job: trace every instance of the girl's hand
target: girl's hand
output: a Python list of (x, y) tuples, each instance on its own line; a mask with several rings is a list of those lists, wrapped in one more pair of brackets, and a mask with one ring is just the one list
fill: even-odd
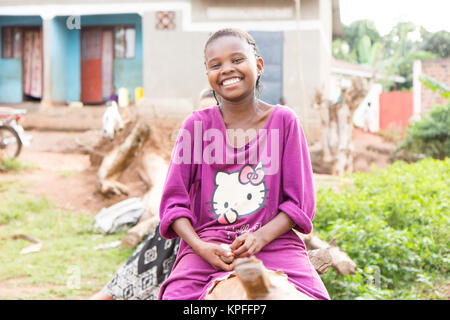
[(222, 270), (227, 271), (232, 271), (234, 268), (234, 263), (226, 264), (220, 257), (221, 255), (228, 257), (234, 255), (230, 252), (228, 252), (218, 244), (202, 241), (195, 247), (195, 252), (200, 255), (203, 259), (213, 266), (215, 270), (220, 271)]
[(257, 253), (265, 246), (265, 242), (259, 231), (253, 232), (249, 232), (241, 235), (234, 240), (230, 247), (234, 254), (235, 258), (249, 257)]

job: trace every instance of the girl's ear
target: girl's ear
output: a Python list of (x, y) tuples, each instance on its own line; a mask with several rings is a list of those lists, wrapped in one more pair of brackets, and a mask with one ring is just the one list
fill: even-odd
[(257, 72), (258, 76), (261, 76), (264, 70), (264, 62), (262, 58), (260, 57), (258, 57), (256, 62), (257, 66)]
[(215, 185), (222, 185), (224, 184), (226, 179), (228, 178), (228, 174), (226, 172), (218, 171), (216, 174), (214, 179)]

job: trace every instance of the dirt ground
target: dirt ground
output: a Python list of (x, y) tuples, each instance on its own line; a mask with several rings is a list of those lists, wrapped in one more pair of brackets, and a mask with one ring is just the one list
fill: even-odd
[[(37, 168), (30, 170), (25, 170), (18, 175), (13, 173), (0, 173), (0, 180), (12, 180), (20, 178), (24, 182), (31, 182), (28, 187), (28, 193), (46, 196), (62, 208), (77, 211), (83, 211), (91, 215), (98, 213), (101, 208), (110, 206), (128, 197), (124, 196), (117, 196), (109, 198), (105, 198), (96, 191), (96, 178), (97, 168), (92, 168), (90, 162), (88, 154), (83, 154), (80, 148), (80, 143), (84, 145), (94, 145), (101, 137), (100, 131), (73, 132), (51, 131), (26, 131), (33, 136), (31, 145), (23, 148), (18, 160), (35, 166)], [(146, 190), (145, 184), (137, 179), (128, 179), (127, 184), (131, 191), (129, 198), (143, 195)]]

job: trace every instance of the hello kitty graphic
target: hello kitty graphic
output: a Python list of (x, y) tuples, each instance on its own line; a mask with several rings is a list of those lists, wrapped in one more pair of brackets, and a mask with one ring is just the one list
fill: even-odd
[(215, 216), (220, 224), (232, 224), (236, 222), (239, 217), (250, 215), (258, 211), (265, 206), (265, 201), (267, 197), (267, 191), (265, 183), (265, 172), (261, 161), (255, 167), (249, 164), (243, 165), (241, 169), (233, 172), (217, 171), (214, 177), (215, 188), (212, 195), (212, 199), (210, 203), (212, 208), (210, 212), (214, 212)]

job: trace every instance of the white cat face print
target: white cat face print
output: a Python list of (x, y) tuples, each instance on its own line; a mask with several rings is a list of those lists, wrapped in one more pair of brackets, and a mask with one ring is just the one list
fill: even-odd
[(255, 166), (248, 164), (243, 165), (241, 169), (233, 172), (217, 171), (214, 177), (215, 188), (212, 195), (211, 206), (216, 218), (220, 224), (232, 224), (236, 222), (239, 217), (250, 215), (258, 211), (265, 206), (265, 201), (267, 197), (267, 191), (265, 183), (265, 172), (261, 161)]

